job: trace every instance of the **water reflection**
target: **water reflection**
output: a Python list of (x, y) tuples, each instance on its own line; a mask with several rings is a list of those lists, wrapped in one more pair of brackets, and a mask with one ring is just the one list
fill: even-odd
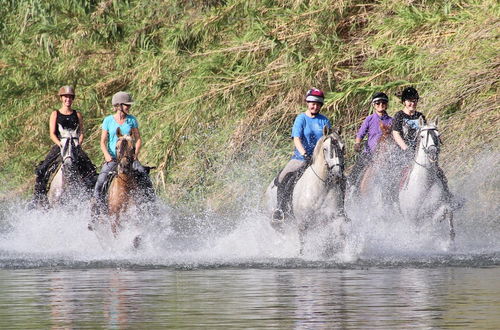
[(370, 269), (366, 270), (338, 269), (228, 269), (183, 271), (164, 269), (147, 270), (93, 269), (52, 270), (48, 269), (24, 270), (0, 270), (0, 328), (106, 328), (113, 329), (158, 327), (162, 326), (191, 328), (196, 327), (265, 328), (400, 328), (410, 326), (421, 328), (463, 327), (494, 328), (500, 321), (500, 284), (500, 268), (449, 268), (409, 269)]

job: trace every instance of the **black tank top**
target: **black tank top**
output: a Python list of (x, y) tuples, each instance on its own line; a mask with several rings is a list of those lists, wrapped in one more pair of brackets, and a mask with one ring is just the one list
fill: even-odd
[(68, 129), (73, 130), (77, 128), (79, 124), (78, 116), (77, 115), (77, 111), (75, 110), (69, 115), (65, 115), (59, 112), (59, 110), (57, 111), (56, 122), (56, 134), (60, 139), (59, 126), (58, 127), (59, 123), (64, 129)]

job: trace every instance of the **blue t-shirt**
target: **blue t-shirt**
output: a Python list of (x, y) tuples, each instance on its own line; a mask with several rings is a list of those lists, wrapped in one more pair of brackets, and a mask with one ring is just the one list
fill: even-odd
[[(323, 135), (323, 128), (326, 124), (330, 129), (331, 127), (330, 121), (324, 116), (318, 113), (314, 118), (309, 117), (304, 113), (300, 113), (296, 118), (292, 130), (292, 138), (299, 137), (303, 146), (305, 149), (308, 155), (312, 155), (317, 142)], [(295, 147), (294, 154), (291, 159), (305, 160), (303, 156), (299, 152)]]
[(117, 128), (121, 128), (120, 129), (122, 135), (130, 135), (131, 129), (138, 128), (138, 121), (134, 116), (130, 115), (126, 115), (125, 122), (121, 125), (118, 124), (112, 115), (108, 115), (103, 121), (102, 125), (102, 129), (108, 131), (108, 138), (107, 149), (110, 155), (114, 158), (116, 158), (116, 144), (118, 140), (117, 132)]

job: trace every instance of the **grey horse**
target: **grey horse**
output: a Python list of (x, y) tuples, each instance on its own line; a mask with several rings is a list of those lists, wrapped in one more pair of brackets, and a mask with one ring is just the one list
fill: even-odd
[(448, 226), (450, 244), (452, 245), (454, 241), (455, 235), (453, 220), (453, 210), (450, 199), (446, 192), (442, 180), (437, 176), (440, 170), (438, 166), (438, 161), (440, 149), (440, 143), (439, 132), (437, 126), (438, 121), (425, 125), (421, 118), (419, 121), (419, 131), (417, 139), (418, 147), (412, 164), (404, 184), (399, 192), (399, 204), (402, 215), (406, 219), (420, 225), (425, 222), (432, 221), (433, 223), (446, 221)]
[[(345, 180), (344, 173), (344, 144), (340, 136), (340, 130), (331, 132), (325, 127), (322, 138), (317, 143), (313, 153), (311, 165), (307, 168), (294, 186), (291, 202), (291, 209), (294, 219), (287, 219), (296, 226), (299, 232), (302, 254), (306, 235), (310, 229), (318, 227), (334, 231), (330, 236), (333, 240), (344, 239), (345, 231), (343, 227), (348, 220), (344, 211)], [(264, 197), (267, 210), (271, 215), (277, 204), (277, 188), (273, 181), (269, 184)], [(332, 245), (343, 245), (343, 242), (328, 242)]]

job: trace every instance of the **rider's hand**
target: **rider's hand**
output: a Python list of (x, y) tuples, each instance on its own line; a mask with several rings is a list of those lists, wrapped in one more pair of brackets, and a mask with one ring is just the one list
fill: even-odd
[(302, 155), (305, 160), (307, 163), (311, 163), (311, 156), (308, 154), (306, 153)]
[(356, 152), (360, 152), (361, 150), (361, 144), (359, 143), (355, 143), (354, 146), (354, 151)]
[(109, 155), (106, 155), (105, 156), (104, 155), (105, 159), (106, 162), (110, 162), (114, 159)]

